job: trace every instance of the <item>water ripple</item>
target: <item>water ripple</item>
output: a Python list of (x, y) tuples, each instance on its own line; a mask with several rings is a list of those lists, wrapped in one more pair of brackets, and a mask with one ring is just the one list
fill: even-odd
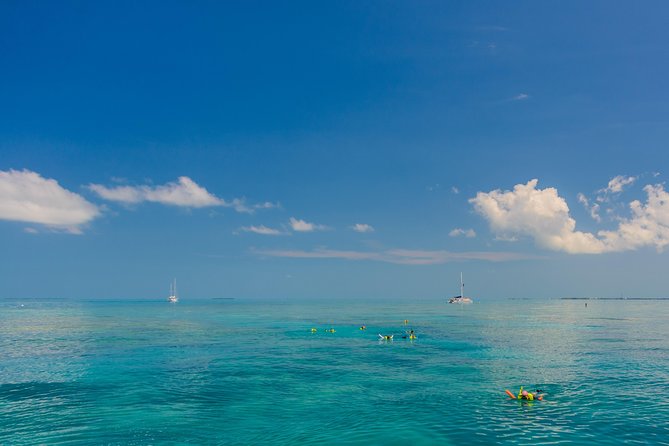
[[(669, 304), (592, 303), (587, 311), (570, 301), (512, 301), (481, 303), (465, 308), (428, 303), (392, 304), (355, 303), (345, 307), (322, 304), (187, 304), (169, 307), (161, 303), (76, 303), (67, 301), (23, 306), (4, 304), (0, 322), (0, 444), (271, 444), (275, 445), (320, 444), (669, 444), (669, 398), (663, 390), (669, 385)], [(545, 391), (544, 401), (513, 401), (504, 394), (504, 388), (516, 392), (520, 385)], [(400, 337), (409, 328), (415, 329), (419, 338), (413, 342)], [(379, 342), (377, 332), (397, 335), (393, 342)], [(335, 334), (322, 331), (335, 326)], [(364, 322), (369, 330), (358, 330)]]

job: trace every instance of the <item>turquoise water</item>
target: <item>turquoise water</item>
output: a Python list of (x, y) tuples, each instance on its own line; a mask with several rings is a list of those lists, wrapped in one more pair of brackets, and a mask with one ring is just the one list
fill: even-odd
[[(669, 301), (589, 301), (586, 309), (583, 301), (539, 300), (482, 301), (466, 307), (439, 302), (369, 303), (266, 303), (217, 300), (169, 303), (161, 302), (0, 301), (0, 445), (27, 444), (391, 444), (669, 444)], [(520, 386), (546, 391), (545, 401), (522, 403), (505, 397), (504, 388), (516, 392)], [(414, 342), (399, 337), (411, 327), (419, 337)], [(396, 334), (393, 342), (380, 342), (377, 334)], [(322, 331), (334, 326), (335, 334)]]

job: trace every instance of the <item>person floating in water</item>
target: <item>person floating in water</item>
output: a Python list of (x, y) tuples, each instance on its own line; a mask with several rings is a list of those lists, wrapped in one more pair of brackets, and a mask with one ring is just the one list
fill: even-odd
[(360, 328), (360, 330), (366, 330), (366, 326), (364, 325), (363, 324)]
[(534, 394), (532, 393), (522, 389), (524, 388), (521, 386), (517, 399), (522, 400), (526, 400), (531, 401), (536, 399), (538, 400), (542, 400), (544, 396), (539, 394), (543, 391), (540, 390), (536, 390)]
[(393, 336), (395, 335), (383, 335), (379, 334), (380, 339), (383, 340), (393, 340)]

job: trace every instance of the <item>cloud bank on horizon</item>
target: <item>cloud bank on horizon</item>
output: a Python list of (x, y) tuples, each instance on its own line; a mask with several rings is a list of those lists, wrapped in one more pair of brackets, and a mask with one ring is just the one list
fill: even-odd
[(257, 255), (273, 257), (308, 259), (339, 259), (359, 261), (367, 260), (406, 265), (433, 265), (456, 261), (479, 260), (497, 262), (517, 260), (536, 259), (537, 256), (511, 252), (489, 252), (485, 251), (467, 252), (453, 252), (442, 250), (426, 250), (394, 249), (379, 251), (338, 250), (334, 249), (320, 248), (311, 251), (301, 250), (262, 250), (252, 251)]
[[(553, 188), (537, 189), (538, 180), (534, 179), (525, 184), (518, 184), (510, 191), (495, 190), (488, 192), (478, 192), (476, 196), (469, 201), (477, 212), (488, 221), (491, 231), (501, 240), (514, 240), (521, 236), (530, 236), (539, 247), (571, 254), (596, 254), (634, 250), (643, 247), (654, 247), (661, 252), (669, 243), (669, 195), (661, 184), (647, 185), (643, 189), (647, 195), (645, 204), (636, 199), (630, 203), (631, 218), (619, 218), (618, 228), (614, 230), (601, 230), (594, 234), (576, 230), (576, 222), (570, 215), (566, 200), (559, 196), (557, 189)], [(611, 180), (606, 188), (600, 191), (604, 193), (620, 193), (624, 187), (633, 183), (637, 177), (626, 177), (619, 176)], [(581, 193), (578, 199), (587, 206), (588, 200)], [(598, 217), (597, 208), (591, 208), (591, 215)]]

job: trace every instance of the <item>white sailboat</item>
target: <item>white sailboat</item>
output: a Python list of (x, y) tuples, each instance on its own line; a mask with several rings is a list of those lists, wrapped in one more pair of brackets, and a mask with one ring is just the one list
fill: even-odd
[(474, 303), (472, 299), (464, 296), (464, 288), (463, 275), (461, 271), (460, 290), (461, 292), (459, 296), (456, 296), (449, 299), (448, 303), (455, 304), (469, 304)]
[(170, 284), (170, 294), (167, 300), (171, 303), (174, 303), (178, 302), (177, 288), (176, 283), (176, 279), (174, 279), (173, 283)]

